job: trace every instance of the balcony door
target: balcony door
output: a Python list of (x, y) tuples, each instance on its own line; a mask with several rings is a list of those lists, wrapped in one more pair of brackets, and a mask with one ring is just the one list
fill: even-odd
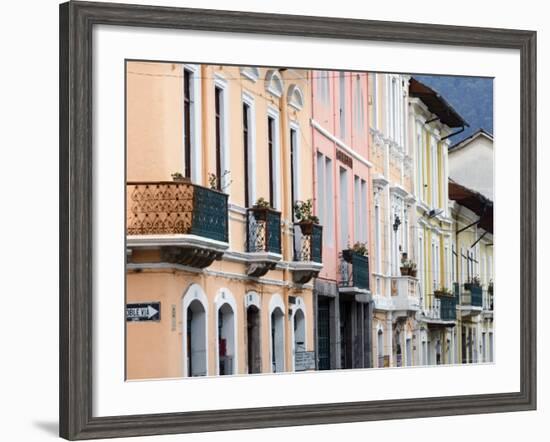
[(260, 334), (260, 311), (256, 306), (252, 305), (247, 308), (247, 352), (248, 358), (247, 365), (249, 374), (257, 373), (261, 373), (261, 357)]

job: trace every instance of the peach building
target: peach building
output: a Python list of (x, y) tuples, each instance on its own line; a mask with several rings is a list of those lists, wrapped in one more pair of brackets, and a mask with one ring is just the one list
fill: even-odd
[(309, 72), (301, 70), (147, 62), (127, 62), (127, 307), (130, 312), (152, 312), (152, 316), (139, 322), (132, 314), (127, 317), (127, 379), (133, 379), (280, 372), (315, 368), (314, 305), (312, 279), (322, 268), (323, 227), (317, 224), (305, 229), (295, 223), (294, 202), (313, 198), (314, 156), (310, 120), (312, 116)]
[(314, 293), (316, 313), (315, 322), (318, 370), (372, 367), (371, 342), (371, 329), (372, 307), (370, 295), (369, 254), (372, 250), (370, 238), (371, 224), (370, 208), (371, 192), (369, 151), (368, 146), (368, 86), (366, 73), (335, 71), (314, 71), (312, 83), (312, 140), (315, 174), (315, 206), (323, 228), (323, 268), (316, 279)]

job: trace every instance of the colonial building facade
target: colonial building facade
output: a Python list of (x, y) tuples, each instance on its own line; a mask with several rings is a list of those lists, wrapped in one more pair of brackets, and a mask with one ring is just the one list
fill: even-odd
[(314, 351), (314, 308), (311, 279), (322, 269), (322, 226), (301, 234), (294, 221), (294, 201), (313, 198), (313, 158), (311, 135), (311, 97), (309, 73), (305, 71), (162, 63), (129, 62), (127, 71), (127, 305), (160, 302), (159, 321), (127, 321), (127, 377), (131, 379), (280, 372), (304, 369), (303, 356)]
[(317, 368), (321, 370), (344, 368), (372, 367), (371, 336), (372, 305), (370, 299), (369, 256), (372, 252), (370, 236), (371, 211), (371, 190), (368, 139), (368, 77), (366, 73), (325, 71), (314, 71), (312, 86), (312, 118), (311, 123), (315, 173), (315, 207), (324, 231), (323, 246), (323, 268), (314, 283)]
[[(145, 62), (126, 63), (127, 106), (127, 279), (127, 379), (274, 373), (296, 371), (490, 362), (494, 360), (492, 136), (482, 131), (451, 148), (450, 137), (468, 125), (457, 111), (437, 92), (411, 75)], [(480, 157), (486, 169), (478, 170)]]

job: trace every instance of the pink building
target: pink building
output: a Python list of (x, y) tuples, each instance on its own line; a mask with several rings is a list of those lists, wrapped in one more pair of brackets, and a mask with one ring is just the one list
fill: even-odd
[(314, 157), (314, 184), (315, 208), (323, 228), (323, 268), (315, 282), (314, 301), (316, 306), (315, 325), (316, 346), (319, 369), (354, 368), (371, 367), (371, 336), (369, 332), (371, 326), (372, 308), (370, 301), (370, 276), (367, 256), (371, 242), (369, 237), (370, 209), (369, 199), (371, 191), (368, 140), (368, 82), (366, 73), (333, 71), (312, 71), (312, 137)]

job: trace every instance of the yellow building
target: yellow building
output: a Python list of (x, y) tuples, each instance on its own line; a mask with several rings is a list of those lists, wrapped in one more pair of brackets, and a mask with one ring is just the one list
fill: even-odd
[(312, 279), (321, 269), (322, 227), (317, 225), (303, 232), (294, 221), (294, 201), (312, 199), (311, 109), (308, 71), (166, 63), (128, 62), (126, 71), (127, 97), (127, 338), (127, 379), (277, 372), (309, 369), (314, 367)]
[(371, 92), (370, 122), (373, 195), (372, 220), (372, 232), (374, 255), (371, 263), (373, 300), (374, 308), (372, 334), (374, 360), (377, 367), (414, 365), (417, 357), (414, 341), (416, 333), (416, 315), (420, 308), (417, 276), (415, 271), (404, 267), (402, 262), (415, 260), (414, 242), (415, 206), (412, 145), (409, 139), (408, 103), (409, 75), (369, 73), (369, 88)]
[(416, 345), (419, 350), (418, 364), (423, 365), (445, 364), (458, 362), (457, 354), (458, 342), (456, 322), (456, 308), (457, 298), (452, 270), (453, 256), (453, 220), (448, 201), (448, 161), (449, 137), (461, 131), (467, 124), (457, 112), (435, 91), (412, 77), (409, 87), (409, 132), (414, 154), (414, 172), (416, 204), (416, 264), (418, 272), (421, 310), (417, 316), (418, 326)]

